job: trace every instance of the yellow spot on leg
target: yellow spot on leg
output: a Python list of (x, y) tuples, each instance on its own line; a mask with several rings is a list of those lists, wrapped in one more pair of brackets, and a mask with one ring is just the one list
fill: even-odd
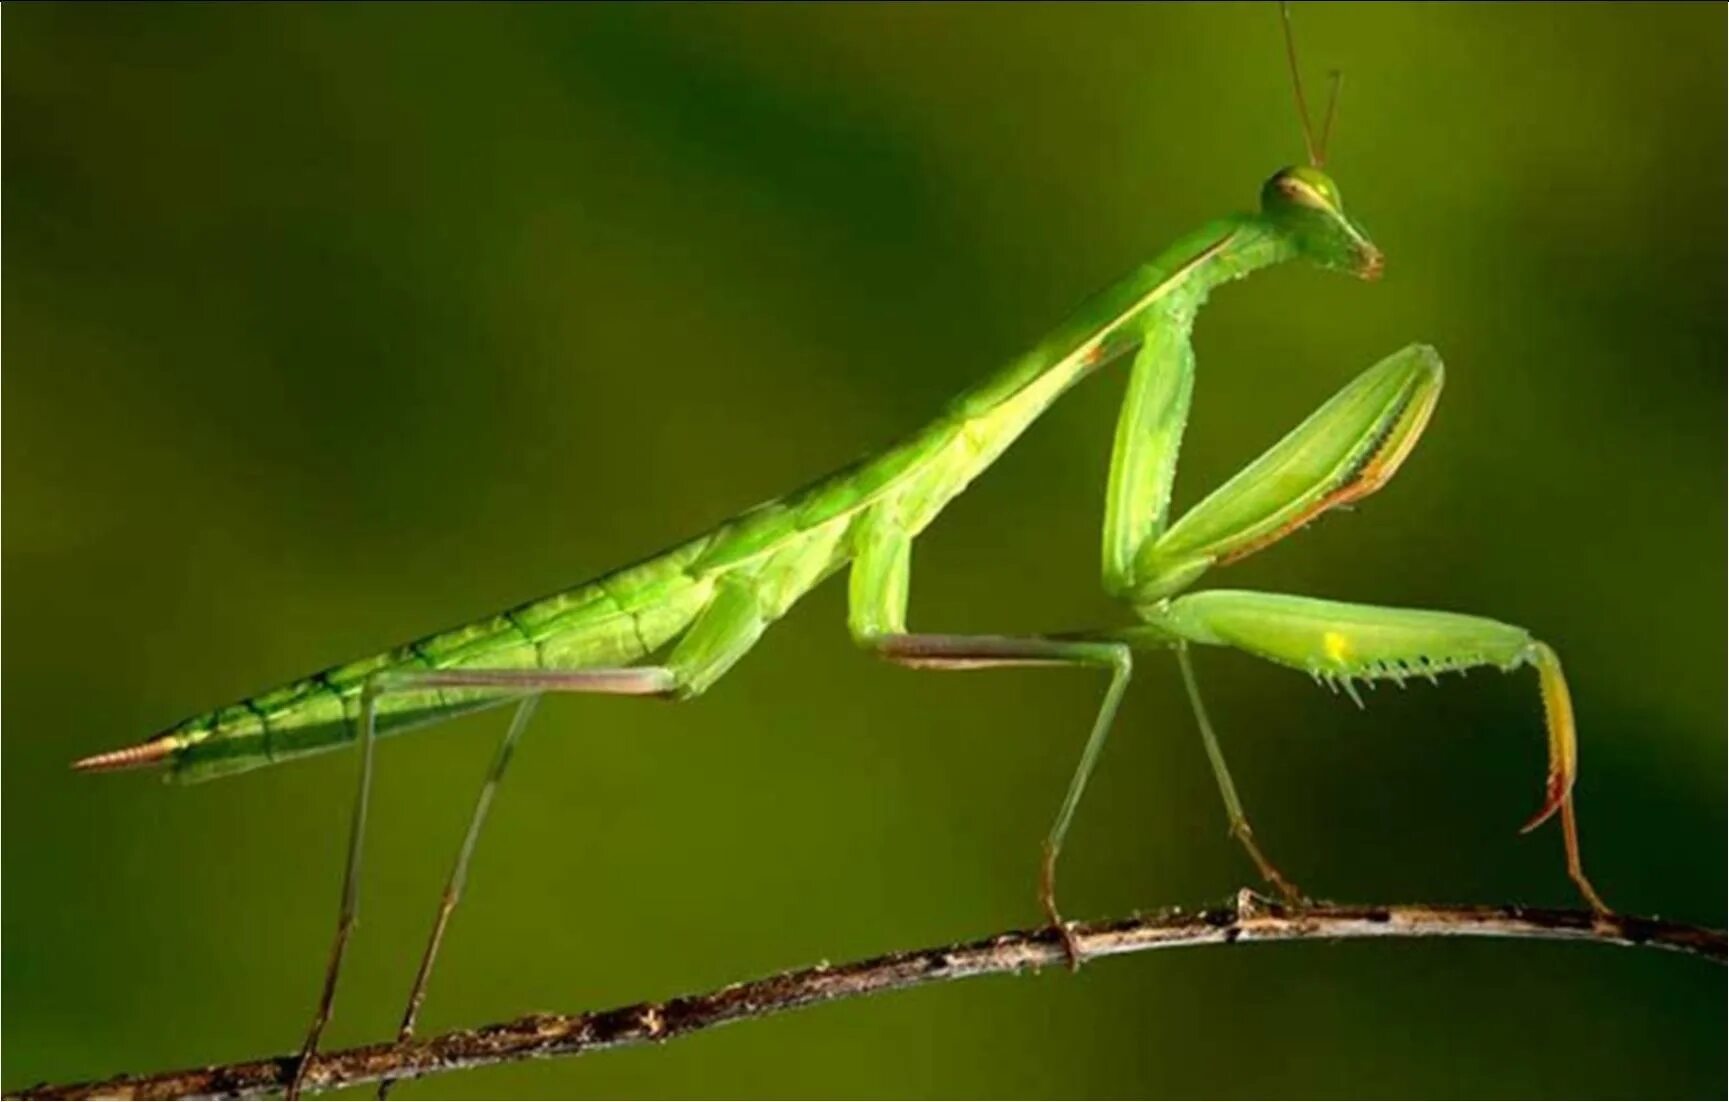
[(1323, 637), (1323, 646), (1329, 658), (1335, 662), (1343, 664), (1347, 661), (1350, 651), (1349, 641), (1344, 634), (1336, 631), (1327, 631)]

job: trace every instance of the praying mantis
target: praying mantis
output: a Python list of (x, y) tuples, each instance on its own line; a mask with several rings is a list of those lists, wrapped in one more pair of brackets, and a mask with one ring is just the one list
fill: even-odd
[[(1110, 679), (1042, 850), (1038, 896), (1048, 922), (1066, 938), (1055, 881), (1063, 843), (1142, 651), (1174, 652), (1233, 832), (1269, 885), (1295, 900), (1301, 894), (1259, 848), (1199, 693), (1189, 648), (1222, 645), (1301, 670), (1354, 696), (1358, 684), (1482, 666), (1536, 669), (1546, 718), (1550, 762), (1543, 803), (1526, 830), (1559, 815), (1569, 874), (1592, 908), (1605, 908), (1581, 867), (1572, 794), (1578, 754), (1570, 698), (1556, 651), (1521, 628), (1478, 617), (1231, 590), (1189, 591), (1209, 571), (1263, 550), (1334, 508), (1365, 498), (1391, 479), (1424, 432), (1443, 385), (1443, 364), (1433, 349), (1413, 344), (1369, 368), (1241, 472), (1173, 521), (1172, 490), (1196, 375), (1190, 332), (1214, 288), (1294, 260), (1369, 281), (1382, 275), (1383, 255), (1345, 210), (1338, 186), (1323, 169), (1332, 110), (1318, 142), (1312, 134), (1292, 51), (1292, 68), (1308, 163), (1278, 171), (1262, 187), (1258, 211), (1208, 222), (1088, 301), (1030, 351), (958, 397), (932, 421), (887, 449), (650, 558), (573, 588), (312, 676), (187, 720), (140, 744), (76, 761), (87, 772), (160, 765), (179, 781), (207, 780), (352, 745), (359, 751), (359, 772), (336, 934), (291, 1094), (296, 1094), (330, 1016), (355, 915), (377, 738), (508, 703), (515, 709), (486, 773), (407, 1001), (398, 1036), (410, 1037), (490, 807), (542, 694), (556, 692), (694, 699), (703, 695), (804, 595), (844, 568), (848, 573), (848, 631), (864, 650), (905, 667), (946, 670), (1012, 667), (1095, 668)], [(939, 513), (1071, 387), (1125, 361), (1130, 375), (1110, 459), (1102, 555), (1103, 585), (1133, 613), (1133, 626), (1044, 636), (957, 635), (908, 628), (911, 545)]]

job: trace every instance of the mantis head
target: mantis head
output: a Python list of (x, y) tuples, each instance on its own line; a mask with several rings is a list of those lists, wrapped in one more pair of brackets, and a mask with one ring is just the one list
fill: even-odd
[(1301, 256), (1325, 268), (1372, 280), (1379, 278), (1384, 268), (1384, 256), (1359, 225), (1345, 214), (1337, 184), (1317, 166), (1296, 166), (1280, 170), (1263, 186), (1261, 200), (1263, 216), (1291, 238)]
[(1379, 279), (1384, 267), (1384, 255), (1368, 238), (1362, 228), (1344, 213), (1338, 185), (1322, 170), (1335, 119), (1343, 74), (1333, 71), (1328, 104), (1318, 142), (1311, 123), (1299, 67), (1289, 3), (1282, 3), (1280, 7), (1293, 93), (1309, 163), (1280, 170), (1263, 187), (1261, 197), (1263, 217), (1291, 240), (1300, 256), (1320, 266), (1368, 280)]

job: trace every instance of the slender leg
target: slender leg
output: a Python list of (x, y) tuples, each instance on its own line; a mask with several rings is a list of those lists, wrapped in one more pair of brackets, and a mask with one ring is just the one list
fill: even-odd
[(298, 1099), (320, 1039), (330, 1017), (343, 959), (357, 912), (358, 886), (373, 765), (377, 700), (384, 694), (438, 687), (498, 690), (502, 694), (565, 692), (637, 695), (664, 695), (675, 690), (677, 682), (672, 670), (661, 667), (635, 667), (568, 671), (470, 670), (393, 672), (368, 681), (360, 696), (359, 732), (362, 761), (349, 842), (337, 927), (317, 1008), (286, 1096)]
[(1257, 866), (1264, 880), (1271, 884), (1290, 902), (1299, 903), (1305, 897), (1265, 856), (1257, 845), (1215, 733), (1201, 698), (1187, 643), (1179, 643), (1175, 649), (1186, 689), (1216, 781), (1227, 810), (1230, 834), (1239, 840)]
[(357, 889), (361, 864), (366, 817), (369, 803), (375, 739), (375, 706), (379, 691), (376, 681), (363, 688), (360, 700), (360, 723), (361, 761), (357, 794), (353, 811), (337, 926), (316, 1011), (286, 1095), (290, 1100), (299, 1098), (306, 1074), (332, 1010), (336, 987), (357, 908)]
[(1056, 864), (1066, 832), (1105, 741), (1132, 672), (1132, 652), (1126, 643), (1092, 639), (907, 633), (911, 540), (891, 507), (867, 516), (861, 525), (849, 582), (849, 627), (856, 641), (885, 659), (913, 668), (954, 670), (1024, 666), (1087, 666), (1111, 669), (1112, 677), (1063, 803), (1044, 844), (1038, 897), (1048, 920), (1061, 935), (1071, 968), (1079, 968), (1080, 951), (1056, 904), (1055, 882)]
[(870, 642), (884, 658), (912, 668), (957, 670), (1025, 666), (1080, 666), (1110, 668), (1112, 676), (1065, 797), (1044, 844), (1038, 898), (1051, 925), (1061, 934), (1071, 969), (1078, 969), (1081, 956), (1068, 924), (1062, 918), (1056, 903), (1055, 884), (1056, 863), (1064, 840), (1087, 783), (1105, 743), (1133, 670), (1130, 648), (1123, 643), (1019, 637), (918, 634), (899, 634), (880, 637)]
[[(463, 892), (470, 861), (497, 790), (517, 744), (540, 699), (538, 695), (525, 697), (516, 708), (507, 731), (499, 745), (481, 789), (461, 847), (442, 895), (440, 905), (408, 999), (397, 1038), (399, 1044), (412, 1038), (432, 969), (450, 918)], [(396, 1080), (387, 1078), (380, 1083), (376, 1098), (386, 1100)]]

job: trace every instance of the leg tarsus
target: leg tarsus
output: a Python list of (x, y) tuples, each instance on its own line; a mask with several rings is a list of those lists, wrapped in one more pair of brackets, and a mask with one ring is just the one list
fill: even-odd
[(1232, 824), (1230, 834), (1240, 842), (1256, 865), (1263, 880), (1274, 887), (1289, 906), (1304, 907), (1311, 901), (1294, 883), (1284, 876), (1263, 853), (1255, 841), (1252, 830), (1246, 819), (1240, 819)]
[(1069, 922), (1063, 919), (1057, 908), (1055, 896), (1055, 873), (1058, 850), (1048, 841), (1044, 844), (1041, 865), (1039, 899), (1049, 924), (1061, 937), (1068, 966), (1071, 972), (1078, 972), (1082, 961), (1080, 946)]
[(1584, 872), (1578, 844), (1576, 815), (1572, 798), (1570, 794), (1563, 802), (1561, 809), (1562, 823), (1566, 849), (1568, 874), (1582, 896), (1597, 915), (1610, 915), (1614, 913), (1598, 894)]
[(296, 1062), (294, 1073), (285, 1095), (285, 1099), (298, 1099), (301, 1095), (306, 1076), (315, 1057), (321, 1035), (331, 1016), (337, 979), (352, 928), (352, 915), (339, 925), (327, 966), (326, 977), (315, 1016)]

